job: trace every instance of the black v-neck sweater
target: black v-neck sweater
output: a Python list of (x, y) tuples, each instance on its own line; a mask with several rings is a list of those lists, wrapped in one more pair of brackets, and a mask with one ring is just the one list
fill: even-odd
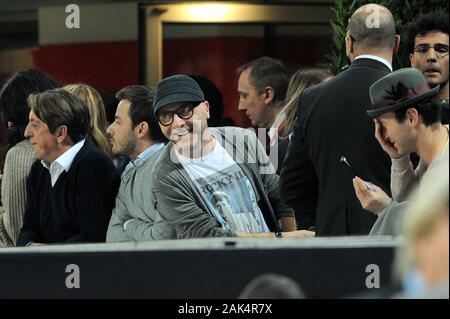
[(94, 242), (104, 242), (108, 225), (120, 182), (120, 178), (112, 161), (105, 153), (86, 140), (84, 145), (76, 155), (68, 172), (63, 171), (52, 188), (50, 172), (37, 160), (33, 165), (27, 180), (27, 201), (23, 225), (18, 239), (17, 246), (24, 246), (31, 242), (38, 243), (71, 243)]

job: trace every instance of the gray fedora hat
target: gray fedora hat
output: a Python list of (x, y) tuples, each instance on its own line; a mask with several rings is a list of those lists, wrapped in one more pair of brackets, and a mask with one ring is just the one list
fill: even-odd
[(413, 68), (404, 68), (388, 74), (371, 85), (369, 92), (372, 106), (367, 112), (370, 117), (378, 117), (386, 113), (390, 112), (416, 104), (438, 93), (441, 86), (437, 86), (431, 89), (425, 79), (424, 75), (418, 70)]
[(204, 102), (205, 98), (203, 92), (195, 80), (185, 75), (179, 74), (181, 75), (174, 75), (166, 78), (160, 81), (156, 87), (155, 92), (155, 96), (153, 106), (155, 115), (157, 114), (158, 110), (165, 106), (169, 104), (183, 102)]

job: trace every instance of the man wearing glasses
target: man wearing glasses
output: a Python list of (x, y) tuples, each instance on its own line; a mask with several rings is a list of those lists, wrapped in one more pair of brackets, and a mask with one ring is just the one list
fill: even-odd
[(231, 236), (254, 237), (313, 236), (313, 232), (297, 231), (293, 211), (281, 201), (277, 175), (256, 135), (250, 131), (240, 128), (208, 128), (209, 106), (200, 87), (192, 78), (184, 75), (174, 75), (163, 80), (157, 85), (154, 102), (154, 111), (163, 133), (170, 142), (163, 150), (154, 168), (154, 173), (150, 181), (155, 207), (162, 219), (174, 227), (177, 238), (227, 237)]
[(421, 71), (424, 75), (431, 88), (440, 85), (440, 89), (438, 96), (442, 103), (442, 121), (445, 125), (449, 123), (449, 110), (448, 106), (449, 92), (449, 33), (448, 14), (428, 13), (430, 14), (420, 16), (409, 24), (407, 34), (407, 46), (410, 57), (411, 66)]

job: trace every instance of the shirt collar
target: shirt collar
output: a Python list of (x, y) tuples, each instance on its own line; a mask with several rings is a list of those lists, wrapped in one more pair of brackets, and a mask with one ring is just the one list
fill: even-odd
[(270, 140), (270, 144), (272, 145), (277, 139), (279, 130), (280, 130), (284, 127), (286, 120), (286, 115), (284, 112), (277, 116), (277, 117), (274, 123), (268, 132), (268, 136)]
[[(62, 167), (63, 167), (66, 172), (68, 172), (70, 168), (73, 161), (77, 154), (83, 146), (85, 141), (85, 139), (84, 139), (74, 145), (65, 152), (54, 161)], [(42, 165), (48, 169), (50, 169), (50, 167), (54, 164), (49, 165), (43, 161), (41, 161)]]
[(393, 71), (392, 65), (386, 59), (373, 55), (360, 55), (356, 57), (355, 60), (359, 59), (363, 59), (363, 58), (375, 60), (384, 64), (388, 67), (391, 72)]
[(140, 166), (152, 155), (163, 147), (164, 147), (165, 144), (163, 143), (158, 143), (154, 144), (138, 155), (136, 159), (130, 162), (136, 167), (138, 167)]

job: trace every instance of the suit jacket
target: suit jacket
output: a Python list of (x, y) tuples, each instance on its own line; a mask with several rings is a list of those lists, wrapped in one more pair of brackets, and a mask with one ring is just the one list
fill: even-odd
[(344, 155), (361, 178), (381, 187), (386, 193), (390, 195), (390, 158), (382, 149), (374, 136), (374, 122), (366, 113), (370, 105), (369, 86), (391, 71), (384, 64), (375, 60), (365, 58), (356, 60), (349, 68), (331, 80), (305, 90), (300, 99), (298, 114), (293, 136), (281, 172), (281, 188), (285, 201), (295, 209), (297, 213), (314, 219), (318, 235), (331, 235), (368, 234), (376, 219), (375, 215), (363, 209), (356, 197), (352, 182), (354, 175), (349, 168), (340, 163), (340, 158)]

